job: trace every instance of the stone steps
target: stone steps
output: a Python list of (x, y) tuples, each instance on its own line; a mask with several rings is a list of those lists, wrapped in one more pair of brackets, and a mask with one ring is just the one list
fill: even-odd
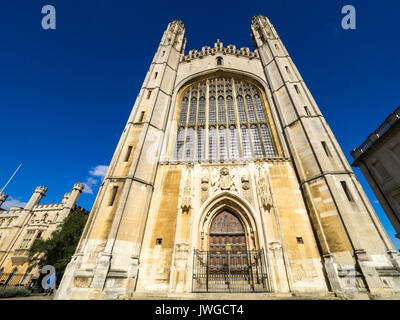
[(187, 293), (175, 294), (171, 293), (167, 294), (153, 293), (142, 293), (136, 293), (131, 296), (128, 300), (343, 300), (337, 297), (332, 293), (324, 294), (302, 294), (280, 293)]

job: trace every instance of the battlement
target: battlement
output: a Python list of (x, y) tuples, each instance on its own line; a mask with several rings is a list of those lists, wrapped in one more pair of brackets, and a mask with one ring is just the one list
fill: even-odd
[(52, 203), (50, 204), (39, 204), (34, 207), (34, 210), (41, 209), (52, 209), (50, 208), (58, 209), (63, 207), (63, 204), (61, 203)]
[(74, 190), (79, 190), (77, 191), (82, 192), (84, 189), (85, 185), (82, 183), (75, 183), (73, 189)]
[(223, 43), (218, 39), (214, 45), (214, 49), (208, 46), (203, 46), (201, 51), (195, 50), (190, 50), (188, 55), (184, 56), (181, 61), (191, 62), (190, 61), (197, 58), (202, 58), (209, 55), (215, 55), (219, 53), (225, 54), (229, 54), (237, 56), (242, 56), (251, 59), (255, 58), (259, 58), (258, 52), (253, 52), (247, 47), (243, 47), (237, 50), (236, 46), (231, 44), (226, 47), (223, 47)]
[(34, 193), (39, 193), (43, 195), (44, 196), (47, 191), (47, 188), (43, 186), (39, 186), (35, 189)]

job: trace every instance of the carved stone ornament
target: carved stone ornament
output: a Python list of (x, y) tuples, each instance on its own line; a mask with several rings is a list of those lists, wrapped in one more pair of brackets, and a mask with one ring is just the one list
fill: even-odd
[(230, 177), (228, 168), (224, 167), (220, 170), (221, 177), (220, 175), (219, 183), (219, 187), (222, 189), (220, 190), (230, 190), (233, 182), (231, 176)]
[(201, 182), (201, 190), (204, 191), (208, 191), (209, 185), (209, 179), (206, 177), (202, 177)]
[(181, 207), (183, 213), (188, 213), (190, 208), (191, 208), (191, 196), (190, 177), (190, 171), (186, 180), (185, 185), (183, 192), (182, 198)]
[(260, 175), (259, 183), (259, 192), (262, 204), (264, 208), (264, 209), (269, 210), (273, 205), (271, 194), (269, 187), (265, 178)]

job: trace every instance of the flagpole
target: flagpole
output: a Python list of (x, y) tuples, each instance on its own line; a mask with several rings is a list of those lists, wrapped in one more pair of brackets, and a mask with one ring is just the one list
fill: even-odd
[(22, 162), (14, 172), (3, 188), (0, 190), (0, 192), (1, 194), (13, 178), (18, 171), (22, 165)]

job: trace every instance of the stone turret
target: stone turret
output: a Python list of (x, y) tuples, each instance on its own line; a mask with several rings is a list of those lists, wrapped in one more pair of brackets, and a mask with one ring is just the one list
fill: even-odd
[(8, 197), (8, 195), (4, 193), (0, 193), (0, 206), (5, 202)]
[(30, 211), (37, 205), (46, 194), (47, 190), (47, 188), (43, 186), (39, 186), (34, 190), (33, 194), (27, 204), (24, 209)]

